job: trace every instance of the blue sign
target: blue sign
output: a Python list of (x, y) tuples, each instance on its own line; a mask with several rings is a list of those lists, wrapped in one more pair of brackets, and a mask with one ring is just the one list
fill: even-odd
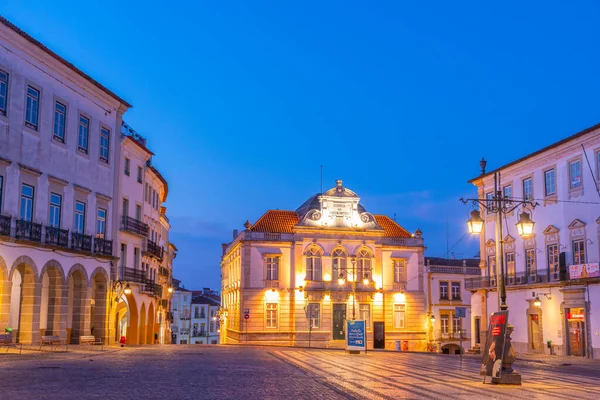
[(465, 318), (466, 316), (466, 308), (464, 307), (456, 307), (455, 312), (456, 316), (461, 318)]
[(366, 350), (366, 337), (365, 320), (355, 320), (353, 321), (346, 321), (346, 350)]

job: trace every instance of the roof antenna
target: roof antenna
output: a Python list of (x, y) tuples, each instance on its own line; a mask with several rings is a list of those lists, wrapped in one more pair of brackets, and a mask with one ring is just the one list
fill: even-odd
[(320, 169), (320, 193), (323, 194), (323, 167), (321, 164)]
[(394, 213), (394, 218), (393, 219), (395, 223), (396, 221), (396, 213)]

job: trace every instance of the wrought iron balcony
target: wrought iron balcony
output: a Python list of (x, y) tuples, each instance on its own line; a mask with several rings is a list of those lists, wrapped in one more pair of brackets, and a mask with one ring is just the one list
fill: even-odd
[(16, 220), (16, 233), (15, 235), (16, 239), (22, 239), (37, 242), (41, 242), (42, 232), (42, 225), (34, 222), (23, 220)]
[(146, 242), (145, 254), (157, 258), (158, 260), (162, 260), (163, 258), (163, 248), (154, 242), (148, 239)]
[(149, 293), (153, 296), (155, 296), (159, 298), (162, 297), (162, 286), (153, 282), (150, 281), (144, 285), (143, 291)]
[(192, 337), (203, 337), (207, 336), (207, 331), (205, 330), (201, 330), (197, 331), (193, 331), (192, 333)]
[(148, 236), (148, 225), (134, 218), (123, 215), (121, 223), (121, 229), (127, 231), (143, 236)]
[(129, 282), (144, 284), (149, 283), (153, 283), (147, 278), (147, 274), (143, 271), (137, 269), (125, 267), (121, 267), (122, 275), (122, 279)]
[(112, 255), (112, 240), (110, 240), (99, 238), (95, 238), (94, 241), (94, 252), (97, 254), (105, 255), (110, 256)]
[(7, 216), (0, 215), (0, 235), (6, 236), (10, 236), (11, 221), (11, 217)]
[[(528, 285), (532, 284), (545, 283), (549, 282), (549, 277), (545, 271), (531, 271), (527, 273), (508, 274), (505, 278), (505, 286), (511, 286)], [(469, 278), (465, 279), (465, 288), (472, 290), (487, 288), (495, 288), (498, 282), (496, 276), (488, 277), (490, 276), (481, 276), (474, 278)], [(551, 281), (568, 280), (566, 275), (559, 274), (555, 278), (553, 275)]]
[(69, 231), (67, 230), (49, 226), (46, 226), (45, 243), (49, 245), (64, 247), (68, 247), (68, 235)]
[(170, 275), (170, 270), (167, 268), (163, 267), (159, 267), (159, 276), (167, 277), (167, 279)]
[(72, 232), (71, 237), (71, 248), (75, 250), (83, 251), (87, 252), (91, 252), (92, 248), (92, 236), (76, 232)]

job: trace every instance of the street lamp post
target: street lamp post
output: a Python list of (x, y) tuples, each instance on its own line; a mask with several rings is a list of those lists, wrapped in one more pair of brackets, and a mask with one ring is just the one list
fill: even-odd
[(356, 287), (356, 258), (357, 257), (353, 256), (351, 257), (352, 269), (353, 280), (352, 293), (352, 297), (353, 301), (352, 306), (352, 318), (353, 322), (356, 318), (355, 317), (355, 307)]
[[(506, 303), (506, 290), (504, 268), (503, 243), (503, 235), (502, 222), (504, 216), (519, 208), (529, 207), (534, 208), (540, 204), (527, 199), (515, 199), (504, 196), (500, 182), (500, 172), (496, 171), (494, 174), (494, 193), (492, 198), (482, 199), (460, 199), (464, 204), (471, 203), (474, 205), (478, 205), (480, 209), (485, 209), (487, 214), (495, 214), (496, 256), (496, 273), (498, 289), (498, 306), (501, 311), (507, 311), (508, 307)], [(512, 349), (510, 336), (515, 327), (507, 324), (507, 334), (506, 338), (507, 342), (505, 347), (502, 370), (509, 374), (513, 372), (512, 367), (512, 362), (514, 362), (514, 350)], [(522, 212), (516, 225), (519, 234), (524, 238), (530, 237), (533, 233), (534, 222), (529, 217), (529, 213)], [(467, 223), (470, 234), (478, 234), (482, 232), (484, 222), (478, 211), (473, 210)], [(482, 171), (485, 167), (485, 160), (481, 161)]]

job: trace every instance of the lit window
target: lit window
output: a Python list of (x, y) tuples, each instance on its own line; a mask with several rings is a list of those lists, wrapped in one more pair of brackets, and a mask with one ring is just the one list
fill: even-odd
[(525, 261), (527, 273), (532, 276), (536, 275), (535, 254), (535, 249), (526, 249), (526, 257)]
[(313, 281), (322, 281), (321, 255), (320, 249), (312, 247), (305, 253), (306, 259), (306, 280)]
[(105, 209), (99, 208), (98, 207), (97, 218), (97, 238), (103, 239), (105, 238), (106, 228), (106, 216), (107, 212)]
[(347, 260), (347, 254), (345, 250), (341, 249), (337, 249), (333, 251), (332, 257), (333, 279), (334, 281), (338, 279), (341, 272), (346, 270)]
[(559, 264), (559, 253), (557, 244), (547, 245), (547, 253), (548, 267), (551, 274), (552, 279), (559, 279), (559, 271), (560, 273)]
[(493, 256), (488, 256), (488, 276), (493, 277), (497, 276), (496, 275), (496, 259), (495, 255), (491, 255)]
[(66, 109), (66, 106), (59, 102), (55, 102), (54, 119), (53, 136), (56, 141), (64, 142), (65, 138)]
[(278, 303), (267, 303), (266, 306), (266, 328), (277, 328), (278, 307)]
[(27, 90), (26, 118), (25, 124), (29, 127), (37, 130), (38, 124), (39, 103), (40, 93), (38, 90), (28, 85)]
[(448, 334), (449, 332), (449, 315), (445, 314), (442, 314), (440, 317), (441, 331), (442, 334)]
[(406, 261), (404, 260), (396, 260), (393, 262), (394, 268), (394, 283), (404, 283), (406, 282), (405, 275), (405, 271)]
[(573, 263), (574, 265), (585, 264), (585, 251), (584, 240), (574, 240), (573, 243)]
[(453, 319), (453, 333), (457, 335), (460, 335), (461, 330), (462, 326), (462, 322), (460, 317), (454, 316)]
[(394, 307), (394, 328), (397, 329), (401, 329), (405, 328), (405, 305), (403, 304), (395, 304)]
[(507, 273), (508, 277), (514, 277), (515, 273), (515, 256), (514, 252), (510, 252), (512, 253), (506, 253), (506, 259)]
[(439, 285), (440, 300), (448, 300), (448, 282), (440, 282)]
[(357, 275), (355, 281), (360, 281), (363, 279), (370, 279), (371, 263), (372, 254), (368, 251), (363, 249), (358, 253), (357, 258), (356, 273)]

